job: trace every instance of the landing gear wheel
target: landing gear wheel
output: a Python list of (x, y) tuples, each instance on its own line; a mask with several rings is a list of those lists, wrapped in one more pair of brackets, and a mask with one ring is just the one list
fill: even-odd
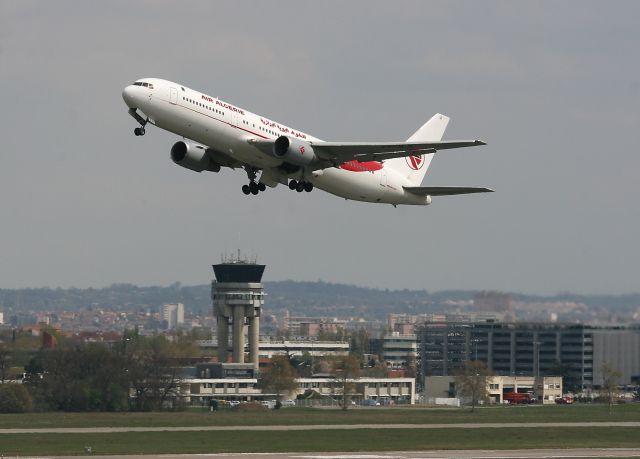
[(299, 192), (303, 192), (305, 188), (305, 183), (303, 182), (298, 182), (296, 187), (296, 191)]
[(137, 136), (141, 136), (145, 134), (145, 129), (143, 127), (139, 127), (134, 129), (134, 134)]
[(264, 183), (260, 182), (258, 184), (258, 188), (260, 192), (264, 192), (266, 189), (266, 185)]
[(249, 195), (251, 191), (249, 185), (246, 185), (246, 184), (242, 186), (242, 190), (245, 195)]
[(312, 191), (314, 187), (312, 183), (310, 182), (305, 182), (304, 189), (306, 192), (310, 192)]
[(250, 182), (249, 187), (251, 194), (256, 195), (259, 193), (259, 188), (258, 184), (254, 182)]
[(289, 187), (291, 190), (295, 190), (298, 184), (299, 183), (295, 180), (291, 180), (289, 183)]

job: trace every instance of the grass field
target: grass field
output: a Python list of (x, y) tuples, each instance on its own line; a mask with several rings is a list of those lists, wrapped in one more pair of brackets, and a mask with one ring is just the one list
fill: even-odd
[(640, 421), (640, 404), (615, 405), (613, 415), (609, 416), (607, 405), (591, 405), (551, 406), (501, 406), (481, 408), (472, 413), (469, 409), (449, 408), (368, 408), (354, 409), (344, 412), (338, 409), (291, 408), (253, 412), (229, 410), (215, 412), (203, 411), (135, 413), (46, 413), (6, 414), (0, 415), (0, 428), (102, 427), (214, 426), (219, 425), (300, 425), (323, 424), (406, 424), (479, 422), (583, 422), (610, 421)]
[(640, 429), (619, 428), (566, 428), (562, 429), (538, 428), (534, 430), (509, 428), (501, 429), (436, 429), (432, 430), (410, 429), (395, 430), (375, 429), (297, 431), (293, 432), (274, 431), (176, 432), (156, 432), (108, 434), (4, 434), (0, 437), (0, 451), (4, 456), (47, 455), (83, 455), (85, 446), (91, 446), (94, 454), (124, 454), (256, 452), (367, 451), (398, 451), (444, 449), (503, 449), (613, 447), (640, 447)]

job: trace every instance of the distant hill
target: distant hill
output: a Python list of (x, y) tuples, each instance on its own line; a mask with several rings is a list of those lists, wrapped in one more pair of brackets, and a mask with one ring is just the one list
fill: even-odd
[[(350, 285), (319, 282), (278, 281), (265, 283), (266, 296), (265, 309), (272, 312), (288, 310), (293, 314), (316, 316), (360, 316), (373, 319), (383, 319), (389, 312), (414, 314), (432, 312), (443, 312), (450, 309), (452, 302), (471, 301), (476, 291), (469, 290), (432, 292), (424, 290), (394, 290), (367, 288)], [(124, 311), (141, 310), (154, 310), (164, 303), (183, 302), (188, 310), (198, 314), (208, 314), (211, 308), (210, 285), (184, 286), (177, 283), (164, 287), (158, 286), (142, 287), (129, 284), (115, 284), (105, 288), (69, 289), (56, 288), (0, 289), (0, 309), (9, 312), (79, 310), (99, 308)], [(640, 294), (616, 295), (581, 295), (566, 293), (550, 296), (537, 296), (512, 293), (513, 299), (529, 302), (575, 302), (621, 314), (636, 311), (640, 305)]]

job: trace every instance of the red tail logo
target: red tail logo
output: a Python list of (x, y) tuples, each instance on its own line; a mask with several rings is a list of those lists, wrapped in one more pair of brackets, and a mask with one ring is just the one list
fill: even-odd
[(414, 154), (414, 156), (410, 156), (405, 158), (409, 167), (414, 170), (419, 170), (424, 164), (424, 155), (415, 156)]

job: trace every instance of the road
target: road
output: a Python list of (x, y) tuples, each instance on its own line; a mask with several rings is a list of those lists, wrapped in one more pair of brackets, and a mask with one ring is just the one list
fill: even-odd
[(530, 423), (473, 423), (439, 424), (361, 424), (339, 425), (271, 425), (249, 426), (200, 426), (178, 427), (89, 427), (83, 428), (79, 427), (65, 428), (22, 428), (0, 429), (0, 435), (5, 434), (65, 433), (113, 433), (136, 432), (158, 432), (167, 431), (178, 432), (185, 431), (283, 431), (306, 430), (342, 430), (365, 429), (443, 429), (522, 428), (539, 428), (572, 427), (584, 428), (591, 427), (640, 427), (640, 422), (550, 422), (544, 423), (538, 422)]
[[(518, 450), (451, 450), (408, 452), (378, 452), (356, 453), (253, 453), (219, 454), (150, 455), (74, 456), (43, 457), (38, 459), (102, 459), (477, 459), (493, 458), (502, 459), (521, 459), (596, 458), (619, 458), (640, 457), (640, 449), (614, 448), (603, 448), (586, 449), (540, 449)], [(25, 456), (19, 459), (30, 459)], [(4, 458), (9, 459), (9, 455)]]

